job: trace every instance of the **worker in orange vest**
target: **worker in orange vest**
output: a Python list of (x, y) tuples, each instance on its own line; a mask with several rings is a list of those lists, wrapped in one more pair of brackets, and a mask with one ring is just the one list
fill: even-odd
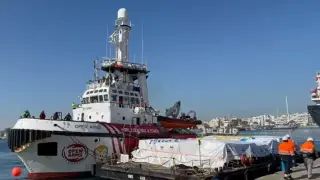
[(280, 156), (283, 166), (284, 175), (284, 179), (292, 179), (290, 172), (290, 168), (292, 167), (292, 158), (294, 155), (294, 148), (290, 142), (288, 141), (288, 137), (286, 136), (284, 137), (283, 137), (282, 141), (278, 146), (278, 153)]
[(315, 146), (313, 139), (314, 138), (308, 137), (306, 141), (300, 146), (300, 150), (302, 154), (304, 160), (304, 164), (307, 170), (307, 176), (309, 180), (312, 176), (313, 161), (315, 160), (318, 155), (317, 154)]
[[(288, 141), (294, 149), (295, 154), (296, 152), (296, 145), (294, 141), (289, 134), (285, 135), (288, 137)], [(293, 156), (292, 160), (292, 164), (290, 165), (294, 166), (297, 166), (295, 159), (295, 156)], [(292, 168), (291, 166), (290, 168)]]

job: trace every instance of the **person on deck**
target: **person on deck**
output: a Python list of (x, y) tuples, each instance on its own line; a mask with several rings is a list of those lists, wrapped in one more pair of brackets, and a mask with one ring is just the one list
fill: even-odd
[(292, 158), (294, 155), (294, 149), (291, 143), (288, 141), (288, 137), (286, 136), (284, 137), (283, 137), (282, 141), (278, 146), (278, 153), (280, 156), (282, 163), (283, 163), (284, 179), (292, 179), (290, 172), (290, 170), (292, 162)]
[(67, 121), (71, 121), (72, 119), (71, 115), (70, 114), (69, 112), (65, 117), (64, 120)]
[(45, 119), (46, 117), (45, 112), (43, 111), (41, 111), (39, 118), (41, 119)]
[(312, 176), (313, 161), (318, 157), (315, 146), (313, 139), (314, 138), (308, 137), (306, 141), (300, 146), (300, 150), (302, 154), (304, 160), (304, 164), (307, 170), (307, 176), (309, 180)]
[(58, 112), (55, 112), (53, 115), (53, 120), (58, 120), (59, 116)]
[(30, 118), (31, 116), (29, 111), (27, 110), (25, 112), (24, 110), (23, 116), (22, 114), (21, 118)]

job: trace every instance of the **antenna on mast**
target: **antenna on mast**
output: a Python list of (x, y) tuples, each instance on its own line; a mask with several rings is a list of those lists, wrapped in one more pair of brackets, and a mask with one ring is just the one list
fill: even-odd
[(93, 61), (94, 69), (94, 81), (97, 81), (98, 79), (98, 70), (97, 63), (97, 59)]
[(109, 49), (108, 45), (109, 31), (109, 27), (107, 24), (107, 32), (106, 45), (106, 59), (110, 58), (109, 57)]
[(142, 53), (141, 51), (142, 61), (142, 65), (144, 62), (144, 33), (143, 29), (144, 31), (143, 22), (142, 24), (142, 38), (141, 42), (142, 50), (141, 49)]

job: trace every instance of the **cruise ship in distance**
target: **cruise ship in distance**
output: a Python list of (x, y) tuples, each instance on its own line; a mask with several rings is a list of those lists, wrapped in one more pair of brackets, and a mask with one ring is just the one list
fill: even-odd
[(319, 126), (320, 126), (320, 73), (319, 71), (316, 75), (316, 80), (317, 86), (313, 91), (312, 89), (311, 96), (311, 100), (316, 104), (312, 105), (308, 105), (308, 111), (314, 122)]

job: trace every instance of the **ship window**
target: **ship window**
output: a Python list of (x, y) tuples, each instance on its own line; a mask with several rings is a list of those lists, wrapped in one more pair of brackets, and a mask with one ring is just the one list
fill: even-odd
[(125, 116), (124, 117), (123, 115), (122, 120), (125, 120)]
[(107, 89), (105, 89), (102, 91), (107, 92)]
[(104, 95), (104, 101), (108, 101), (108, 95)]
[(129, 103), (128, 100), (129, 102), (129, 97), (125, 96), (124, 99), (124, 104), (128, 104)]
[(123, 94), (128, 95), (129, 95), (129, 92), (126, 92)]
[(134, 94), (132, 93), (129, 94), (132, 96), (134, 96)]
[(103, 89), (100, 89), (99, 92), (103, 92)]
[(137, 96), (139, 95), (135, 93), (134, 95)]
[(91, 96), (90, 98), (90, 102), (93, 103), (97, 103), (98, 101), (98, 96)]
[(98, 91), (99, 90), (95, 90), (94, 93), (97, 93)]
[(92, 91), (88, 92), (91, 94), (94, 92)]
[(113, 95), (112, 94), (111, 99), (113, 102), (117, 102), (117, 95)]
[(116, 90), (112, 90), (112, 93), (117, 93), (117, 91)]
[(103, 96), (101, 95), (99, 95), (99, 102), (103, 102)]
[(38, 156), (57, 156), (57, 152), (58, 150), (57, 146), (57, 142), (48, 142), (46, 143), (39, 143), (38, 146), (38, 150), (37, 152)]
[(139, 98), (136, 98), (136, 104), (140, 104)]
[(86, 104), (90, 102), (88, 102), (88, 96), (87, 98), (83, 98), (82, 103), (82, 104)]
[(135, 98), (131, 97), (130, 99), (130, 103), (133, 104), (135, 104)]
[(85, 93), (88, 94), (91, 92), (89, 91), (87, 92)]
[(119, 94), (123, 94), (123, 91), (118, 91)]

